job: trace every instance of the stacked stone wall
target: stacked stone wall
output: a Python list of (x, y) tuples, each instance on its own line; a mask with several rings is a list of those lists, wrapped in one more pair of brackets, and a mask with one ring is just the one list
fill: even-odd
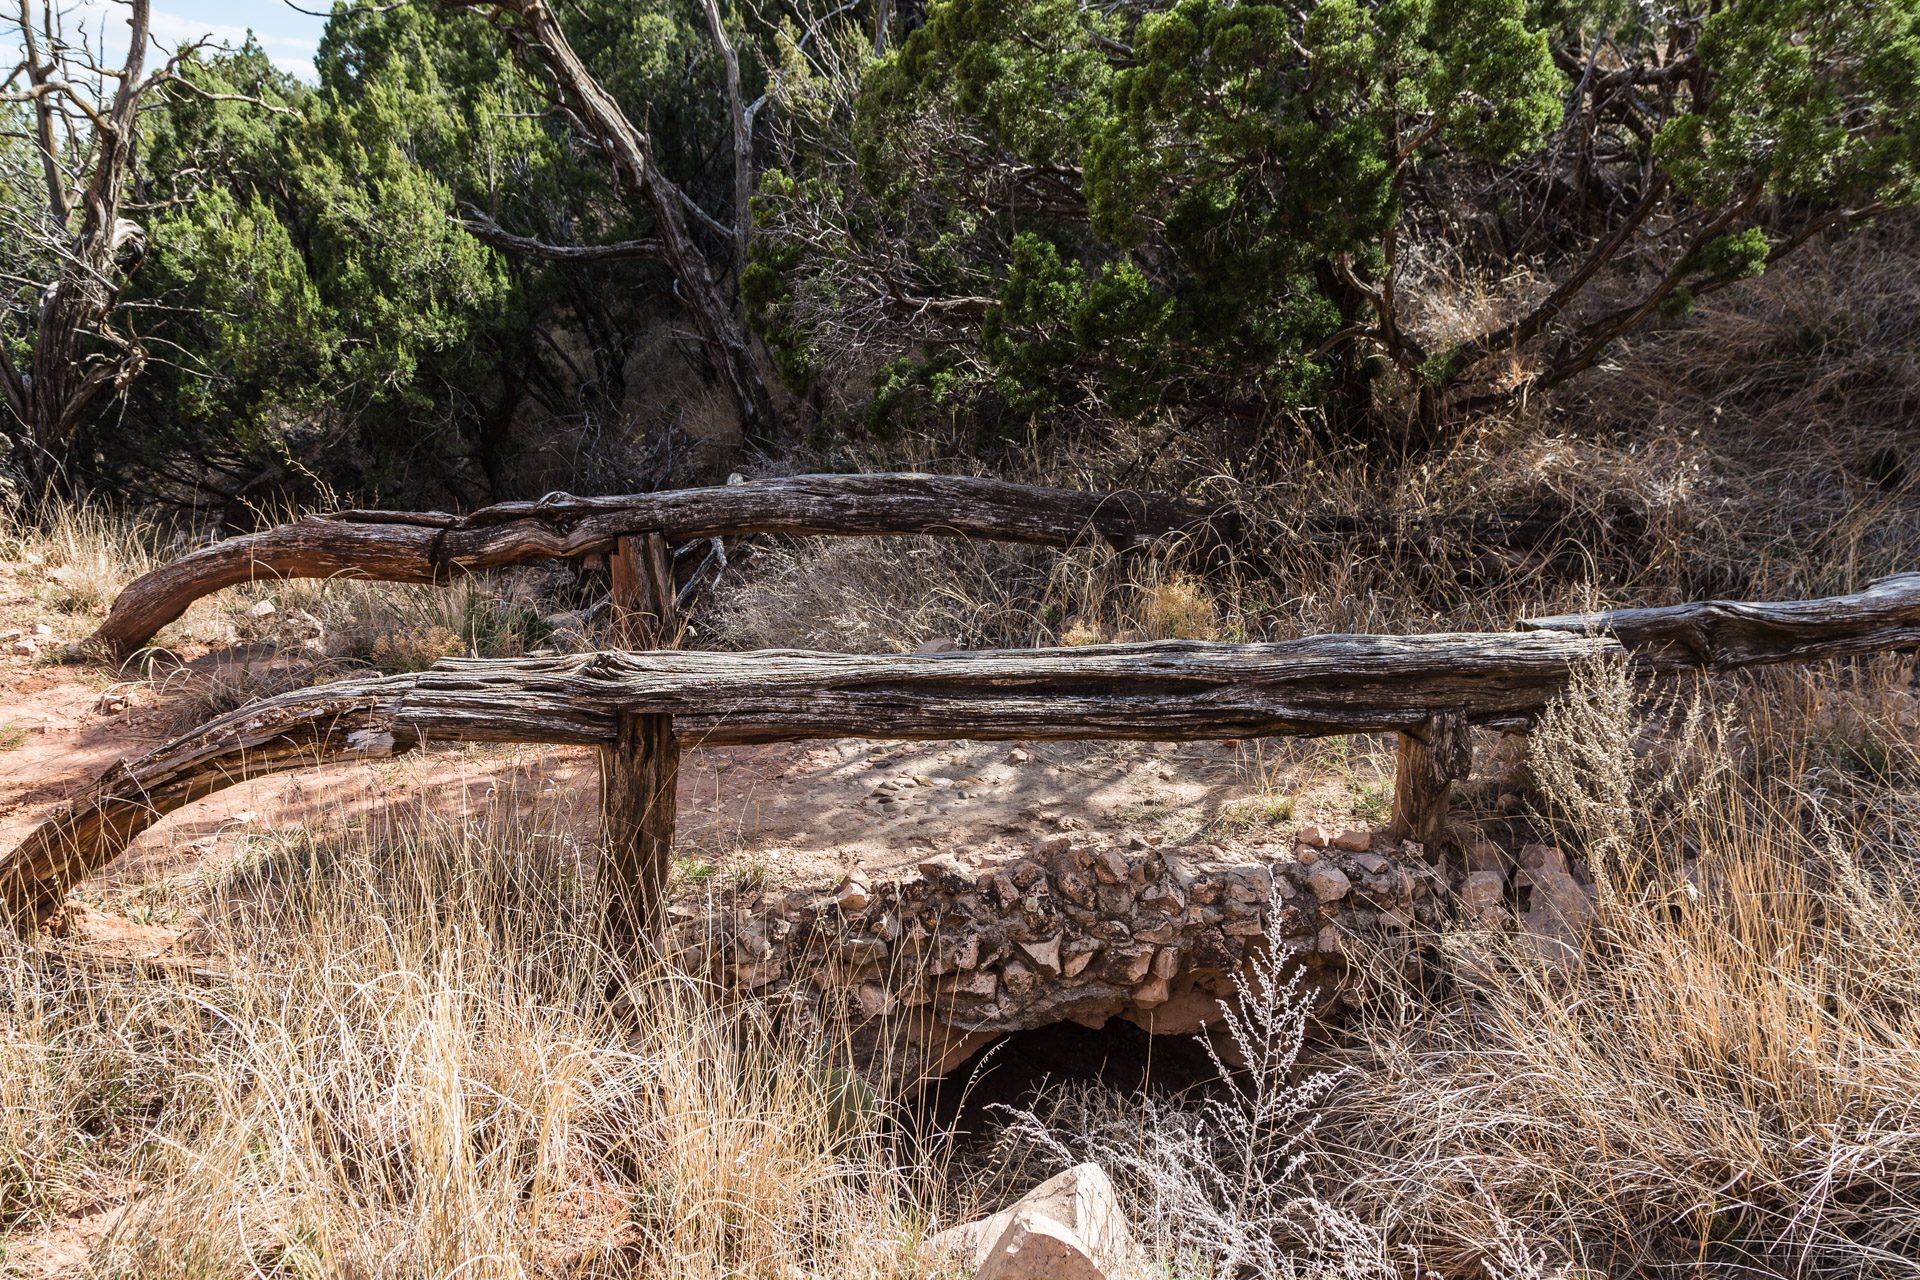
[[(999, 1034), (1069, 1020), (1096, 1027), (1119, 1015), (1157, 1032), (1187, 1033), (1215, 1020), (1252, 948), (1282, 947), (1310, 971), (1307, 979), (1329, 995), (1339, 991), (1344, 955), (1359, 940), (1391, 943), (1420, 926), (1437, 926), (1448, 912), (1449, 882), (1418, 844), (1357, 832), (1338, 838), (1351, 848), (1313, 847), (1326, 839), (1309, 829), (1310, 842), (1247, 861), (1227, 860), (1215, 846), (1121, 848), (1055, 835), (1039, 840), (1027, 856), (944, 851), (899, 874), (851, 874), (837, 885), (791, 892), (755, 911), (744, 905), (708, 911), (678, 906), (681, 952), (736, 992), (817, 1018), (918, 1028), (909, 1038), (965, 1047)], [(928, 1061), (937, 1068), (952, 1054), (941, 1050)]]

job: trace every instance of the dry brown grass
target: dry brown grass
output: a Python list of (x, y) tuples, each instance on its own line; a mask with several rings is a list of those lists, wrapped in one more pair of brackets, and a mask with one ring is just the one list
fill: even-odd
[[(555, 633), (542, 616), (576, 602), (580, 593), (579, 576), (567, 568), (539, 567), (482, 575), (438, 587), (348, 579), (263, 581), (234, 586), (197, 601), (114, 674), (177, 696), (190, 714), (206, 719), (256, 700), (338, 678), (354, 670), (416, 671), (448, 655), (515, 656), (540, 647), (579, 647), (596, 642), (594, 627)], [(126, 583), (190, 548), (151, 525), (82, 504), (52, 507), (33, 520), (16, 511), (0, 516), (0, 562), (22, 596), (8, 620), (16, 625), (46, 620), (53, 632), (40, 660), (73, 664), (91, 660), (82, 643), (102, 621)], [(232, 650), (227, 659), (183, 668), (174, 656), (205, 651)], [(263, 604), (272, 606), (264, 617), (254, 613)]]
[(1718, 707), (1690, 752), (1650, 751), (1618, 673), (1598, 672), (1568, 701), (1556, 737), (1533, 744), (1544, 796), (1569, 851), (1589, 854), (1599, 891), (1597, 918), (1577, 967), (1548, 964), (1521, 938), (1464, 932), (1447, 939), (1443, 989), (1387, 991), (1352, 1028), (1342, 1060), (1354, 1069), (1321, 1131), (1325, 1182), (1343, 1203), (1413, 1244), (1445, 1274), (1467, 1274), (1487, 1262), (1489, 1242), (1505, 1239), (1544, 1260), (1603, 1272), (1911, 1276), (1920, 1245), (1920, 849), (1920, 748), (1910, 659), (1839, 672), (1765, 674), (1717, 691)]
[(868, 1116), (840, 1100), (818, 1044), (774, 1037), (763, 1010), (718, 1004), (696, 984), (657, 968), (628, 973), (600, 952), (579, 851), (551, 837), (565, 822), (469, 828), (427, 821), (415, 828), (330, 840), (296, 834), (266, 843), (224, 876), (200, 911), (208, 957), (233, 977), (215, 986), (64, 967), (12, 942), (0, 959), (8, 1032), (0, 1047), (0, 1198), (14, 1247), (74, 1202), (130, 1206), (92, 1257), (90, 1274), (131, 1277), (298, 1276), (929, 1276), (913, 1256), (930, 1223), (927, 1172), (896, 1169)]

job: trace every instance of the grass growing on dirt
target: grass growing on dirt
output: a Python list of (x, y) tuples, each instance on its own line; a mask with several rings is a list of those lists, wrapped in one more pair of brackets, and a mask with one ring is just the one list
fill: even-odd
[(209, 960), (233, 980), (212, 986), (65, 967), (10, 941), (0, 958), (9, 1034), (0, 1044), (0, 1205), (16, 1242), (75, 1201), (132, 1198), (133, 1208), (93, 1252), (94, 1272), (126, 1277), (475, 1275), (850, 1276), (930, 1275), (913, 1254), (931, 1222), (926, 1172), (898, 1167), (867, 1122), (853, 1125), (820, 1072), (819, 1041), (775, 1040), (749, 1010), (713, 1005), (701, 985), (657, 969), (624, 974), (598, 948), (592, 897), (579, 863), (538, 829), (429, 826), (321, 845), (296, 835), (234, 873), (200, 912)]
[[(1686, 702), (1649, 709), (1611, 672), (1596, 672), (1529, 749), (1480, 744), (1537, 826), (1594, 874), (1597, 899), (1577, 963), (1561, 963), (1507, 932), (1462, 928), (1429, 938), (1423, 983), (1380, 965), (1362, 999), (1253, 1095), (1271, 1150), (1234, 1149), (1234, 1117), (1190, 1099), (1055, 1094), (1027, 1120), (1027, 1167), (1093, 1153), (1113, 1166), (1163, 1275), (1912, 1277), (1920, 1238), (1920, 715), (1910, 658), (1716, 677), (1689, 735)], [(927, 1276), (914, 1247), (926, 1230), (1012, 1189), (988, 1177), (957, 1189), (862, 1133), (850, 1140), (808, 1039), (767, 1035), (751, 1005), (718, 1005), (698, 983), (645, 973), (612, 1003), (577, 850), (541, 822), (400, 832), (358, 819), (348, 835), (258, 850), (202, 903), (204, 946), (235, 975), (221, 986), (63, 967), (36, 949), (0, 943), (0, 1225), (16, 1244), (76, 1202), (133, 1205), (89, 1265), (105, 1276)], [(1286, 512), (1433, 514), (1552, 507), (1583, 531), (1528, 553), (1467, 555), (1441, 545), (1263, 543), (1259, 563), (1187, 567), (1093, 547), (1054, 551), (924, 539), (775, 541), (729, 579), (694, 643), (901, 652), (942, 634), (969, 645), (1505, 628), (1527, 613), (1724, 594), (1784, 598), (1857, 588), (1880, 573), (1920, 567), (1920, 467), (1912, 434), (1915, 224), (1909, 217), (1712, 301), (1668, 330), (1623, 343), (1603, 371), (1549, 403), (1481, 423), (1447, 456), (1407, 461), (1313, 441), (1056, 433), (1007, 466), (1025, 480), (1233, 497), (1274, 526)], [(313, 616), (331, 658), (408, 666), (451, 651), (505, 654), (560, 642), (537, 621), (570, 587), (518, 576), (440, 589), (343, 582), (241, 587), (201, 603), (168, 634), (227, 642), (259, 599)], [(81, 507), (0, 535), (32, 601), (81, 625), (157, 554), (158, 537)], [(1344, 739), (1281, 758), (1344, 780), (1356, 815), (1383, 814), (1390, 768)], [(804, 463), (950, 470), (939, 438), (920, 436), (917, 456), (850, 451)], [(1338, 1073), (1323, 1090), (1287, 1095), (1295, 1068)], [(714, 864), (687, 859), (680, 880), (714, 883)]]

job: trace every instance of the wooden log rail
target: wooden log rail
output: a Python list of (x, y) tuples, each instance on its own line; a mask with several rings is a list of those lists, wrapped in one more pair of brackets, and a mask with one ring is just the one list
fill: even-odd
[[(1124, 551), (1175, 538), (1205, 552), (1240, 545), (1258, 559), (1300, 543), (1331, 545), (1369, 554), (1394, 546), (1467, 547), (1489, 543), (1529, 550), (1549, 541), (1561, 526), (1560, 517), (1541, 513), (1442, 518), (1329, 514), (1268, 522), (1252, 531), (1232, 506), (1198, 506), (1165, 495), (1047, 489), (989, 479), (908, 474), (813, 475), (664, 493), (586, 498), (557, 493), (535, 502), (505, 503), (460, 517), (434, 512), (342, 511), (209, 546), (138, 578), (123, 591), (89, 645), (117, 659), (126, 659), (205, 594), (245, 582), (267, 579), (351, 577), (402, 582), (442, 582), (464, 573), (544, 559), (606, 554), (611, 566), (615, 643), (630, 650), (675, 648), (679, 631), (671, 548), (762, 533), (835, 536), (925, 534), (1064, 546), (1095, 536)], [(609, 916), (633, 923), (631, 902), (650, 897), (667, 872), (678, 752), (669, 717), (635, 714), (600, 753), (607, 848), (625, 888)]]
[(342, 759), (387, 756), (430, 744), (473, 741), (595, 745), (609, 750), (651, 732), (652, 759), (609, 804), (634, 837), (615, 852), (631, 861), (608, 888), (628, 927), (644, 927), (671, 839), (671, 777), (679, 743), (760, 743), (826, 737), (1163, 740), (1395, 731), (1401, 735), (1394, 822), (1397, 834), (1435, 844), (1443, 835), (1450, 784), (1466, 773), (1470, 725), (1523, 731), (1584, 663), (1620, 654), (1653, 671), (1808, 660), (1920, 647), (1920, 573), (1881, 580), (1856, 595), (1787, 604), (1716, 602), (1530, 620), (1520, 632), (1409, 636), (1331, 635), (1273, 644), (1183, 642), (902, 656), (805, 653), (612, 652), (537, 659), (446, 659), (422, 673), (340, 681), (272, 698), (232, 712), (138, 759), (116, 765), (0, 860), (0, 909), (37, 918), (58, 906), (72, 882), (107, 862), (167, 812), (250, 777)]
[(537, 501), (499, 504), (459, 517), (436, 512), (342, 511), (231, 539), (190, 553), (129, 583), (88, 644), (118, 660), (130, 656), (201, 597), (230, 586), (264, 580), (341, 577), (412, 583), (446, 582), (463, 573), (550, 559), (614, 553), (621, 538), (657, 534), (670, 545), (763, 533), (828, 536), (935, 535), (1065, 547), (1092, 536), (1121, 549), (1137, 549), (1167, 539), (1183, 539), (1205, 551), (1235, 545), (1258, 557), (1300, 543), (1372, 552), (1400, 545), (1537, 548), (1566, 532), (1565, 517), (1550, 512), (1465, 517), (1319, 514), (1265, 521), (1258, 529), (1232, 505), (1204, 506), (1157, 493), (1063, 491), (981, 478), (894, 473), (869, 475), (811, 475), (650, 494), (581, 498), (559, 492)]
[(465, 573), (542, 560), (614, 553), (621, 538), (656, 533), (669, 544), (761, 533), (832, 536), (924, 534), (1064, 547), (1092, 535), (1124, 549), (1179, 535), (1212, 545), (1238, 536), (1237, 518), (1229, 508), (1203, 507), (1163, 495), (1050, 489), (981, 478), (896, 473), (869, 475), (812, 475), (649, 494), (583, 498), (558, 492), (538, 501), (499, 504), (459, 517), (442, 513), (353, 510), (316, 516), (200, 549), (140, 577), (123, 590), (90, 644), (121, 659), (137, 650), (199, 598), (229, 586), (261, 580), (344, 577), (415, 583), (445, 582)]

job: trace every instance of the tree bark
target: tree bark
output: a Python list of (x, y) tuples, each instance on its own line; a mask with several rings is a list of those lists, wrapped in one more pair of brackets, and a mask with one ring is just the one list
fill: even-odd
[(1472, 759), (1469, 720), (1461, 710), (1441, 710), (1430, 715), (1420, 724), (1397, 734), (1395, 793), (1388, 834), (1396, 840), (1415, 840), (1437, 855), (1447, 840), (1452, 783), (1469, 775)]
[[(1324, 411), (1328, 436), (1337, 441), (1364, 437), (1371, 432), (1374, 421), (1373, 370), (1366, 341), (1357, 335), (1340, 342), (1325, 353), (1325, 359), (1331, 367), (1330, 391)], [(1340, 331), (1358, 331), (1362, 316), (1368, 313), (1366, 300), (1337, 273), (1332, 262), (1322, 259), (1314, 264), (1315, 280), (1321, 293), (1333, 303), (1339, 316)]]
[(621, 714), (615, 740), (601, 749), (602, 807), (602, 848), (598, 879), (602, 900), (604, 937), (614, 949), (631, 954), (658, 935), (677, 816), (678, 745), (671, 716)]
[[(120, 289), (116, 255), (127, 238), (144, 233), (120, 217), (135, 141), (140, 101), (153, 82), (142, 75), (148, 39), (149, 0), (130, 0), (130, 46), (111, 103), (91, 114), (90, 175), (79, 202), (81, 225), (62, 248), (60, 275), (42, 292), (26, 377), (16, 372), (10, 361), (0, 362), (8, 403), (26, 428), (29, 440), (23, 461), (37, 502), (68, 489), (67, 462), (89, 409), (103, 394), (124, 388), (143, 368), (147, 354), (137, 339), (119, 337), (105, 326)], [(58, 163), (51, 151), (51, 119), (49, 78), (56, 65), (34, 68), (29, 80), (42, 91), (36, 100), (49, 198), (48, 219), (56, 238), (68, 236), (71, 211)], [(88, 345), (96, 340), (111, 348), (110, 354), (89, 359)], [(31, 8), (24, 2), (19, 13), (23, 30), (31, 33)]]
[(737, 52), (726, 34), (718, 0), (702, 0), (711, 34), (723, 61), (728, 110), (733, 140), (733, 211), (734, 255), (733, 268), (736, 284), (736, 317), (744, 320), (744, 299), (738, 294), (738, 284), (747, 267), (751, 232), (752, 152), (751, 130), (742, 90)]
[(614, 639), (620, 648), (635, 650), (677, 649), (678, 625), (672, 570), (672, 557), (666, 537), (659, 530), (617, 537), (609, 562)]

